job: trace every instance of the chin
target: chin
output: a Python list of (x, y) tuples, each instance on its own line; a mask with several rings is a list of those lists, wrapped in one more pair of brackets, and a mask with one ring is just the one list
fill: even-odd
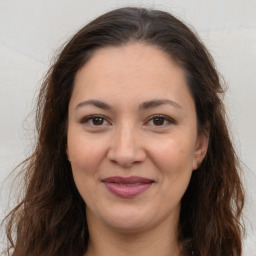
[(137, 221), (127, 221), (127, 219), (123, 220), (118, 220), (120, 221), (115, 220), (113, 223), (113, 221), (107, 224), (112, 228), (112, 229), (118, 231), (119, 233), (128, 234), (132, 234), (137, 233), (150, 229), (150, 227), (149, 223), (141, 222)]
[(153, 218), (152, 217), (147, 211), (147, 213), (143, 213), (143, 211), (139, 211), (138, 209), (121, 209), (123, 210), (113, 211), (109, 212), (107, 215), (101, 216), (103, 222), (114, 229), (121, 231), (119, 232), (129, 233), (138, 232), (139, 230), (143, 230), (149, 228), (154, 222)]

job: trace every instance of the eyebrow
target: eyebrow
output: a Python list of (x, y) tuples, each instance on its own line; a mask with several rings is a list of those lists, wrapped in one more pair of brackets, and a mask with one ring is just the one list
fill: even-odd
[[(176, 108), (182, 109), (181, 105), (174, 101), (169, 99), (155, 99), (148, 101), (144, 102), (139, 105), (139, 110), (144, 110), (154, 108), (163, 105), (167, 104), (172, 106)], [(111, 105), (108, 104), (104, 102), (97, 100), (90, 99), (92, 100), (87, 100), (83, 101), (76, 105), (75, 109), (88, 105), (92, 105), (97, 107), (101, 109), (107, 110), (111, 110), (112, 109)]]
[(87, 101), (83, 101), (76, 105), (78, 106), (74, 107), (77, 109), (77, 108), (82, 107), (88, 105), (92, 105), (102, 109), (109, 110), (111, 109), (111, 106), (101, 101), (97, 100), (85, 100)]
[(182, 107), (176, 102), (172, 100), (166, 99), (156, 99), (148, 101), (147, 101), (139, 105), (139, 109), (142, 110), (144, 110), (156, 107), (163, 105), (168, 104), (176, 108), (178, 108), (182, 109)]

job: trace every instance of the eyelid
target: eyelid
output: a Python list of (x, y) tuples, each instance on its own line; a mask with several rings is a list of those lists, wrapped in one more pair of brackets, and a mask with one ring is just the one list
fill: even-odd
[[(146, 123), (147, 123), (155, 118), (163, 118), (166, 122), (167, 120), (169, 124), (166, 124), (168, 125), (175, 124), (177, 124), (177, 122), (172, 118), (166, 115), (160, 114), (156, 114), (152, 116), (151, 116)], [(156, 127), (160, 128), (166, 126), (166, 125), (159, 125), (160, 126), (154, 125)]]
[(93, 120), (95, 118), (100, 118), (105, 119), (102, 121), (106, 121), (110, 124), (111, 124), (107, 119), (105, 116), (97, 114), (93, 114), (88, 116), (87, 116), (81, 119), (80, 123), (84, 124), (88, 123), (87, 124), (93, 127), (97, 127), (99, 128), (105, 126), (103, 125), (98, 125), (88, 124), (89, 119), (90, 120)]
[[(104, 126), (104, 124), (100, 125), (96, 125), (90, 124), (88, 122), (89, 120), (93, 120), (95, 118), (102, 118), (104, 123), (104, 120), (110, 124), (111, 124), (108, 120), (104, 115), (94, 114), (87, 116), (83, 118), (82, 118), (80, 122), (83, 124), (87, 124), (86, 123), (91, 126), (94, 127), (100, 128)], [(152, 116), (151, 115), (149, 119), (147, 119), (146, 124), (151, 121), (155, 118), (163, 118), (165, 122), (166, 120), (168, 123), (167, 125), (176, 124), (178, 123), (172, 118), (166, 115), (160, 114), (156, 114)], [(152, 126), (160, 128), (165, 127), (166, 125), (166, 124), (164, 125), (152, 125)]]

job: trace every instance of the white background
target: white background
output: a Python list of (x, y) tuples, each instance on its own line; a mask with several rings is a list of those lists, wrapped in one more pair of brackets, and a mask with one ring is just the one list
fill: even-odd
[(51, 0), (53, 1), (39, 0), (30, 1), (24, 0), (13, 1), (9, 0), (0, 0), (0, 140), (0, 181), (4, 186), (1, 192), (1, 219), (8, 210), (7, 201), (7, 189), (14, 190), (5, 179), (12, 170), (30, 151), (34, 134), (33, 114), (26, 118), (33, 108), (40, 83), (57, 49), (76, 31), (89, 21), (104, 12), (114, 8), (129, 5), (151, 7), (169, 11), (194, 27), (215, 58), (218, 69), (223, 76), (228, 87), (225, 100), (230, 118), (230, 126), (238, 153), (245, 165), (244, 172), (244, 181), (247, 195), (246, 214), (247, 235), (245, 239), (244, 256), (256, 256), (256, 165), (254, 160), (256, 156), (256, 75), (256, 0), (177, 0), (147, 1), (89, 0), (79, 1)]

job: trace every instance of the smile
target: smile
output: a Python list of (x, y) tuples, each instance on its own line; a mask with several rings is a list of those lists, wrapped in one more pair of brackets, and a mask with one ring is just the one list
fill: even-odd
[(122, 198), (130, 198), (135, 197), (149, 189), (154, 182), (153, 180), (137, 176), (125, 177), (113, 176), (115, 177), (111, 177), (101, 180), (109, 191), (110, 192), (115, 195)]

